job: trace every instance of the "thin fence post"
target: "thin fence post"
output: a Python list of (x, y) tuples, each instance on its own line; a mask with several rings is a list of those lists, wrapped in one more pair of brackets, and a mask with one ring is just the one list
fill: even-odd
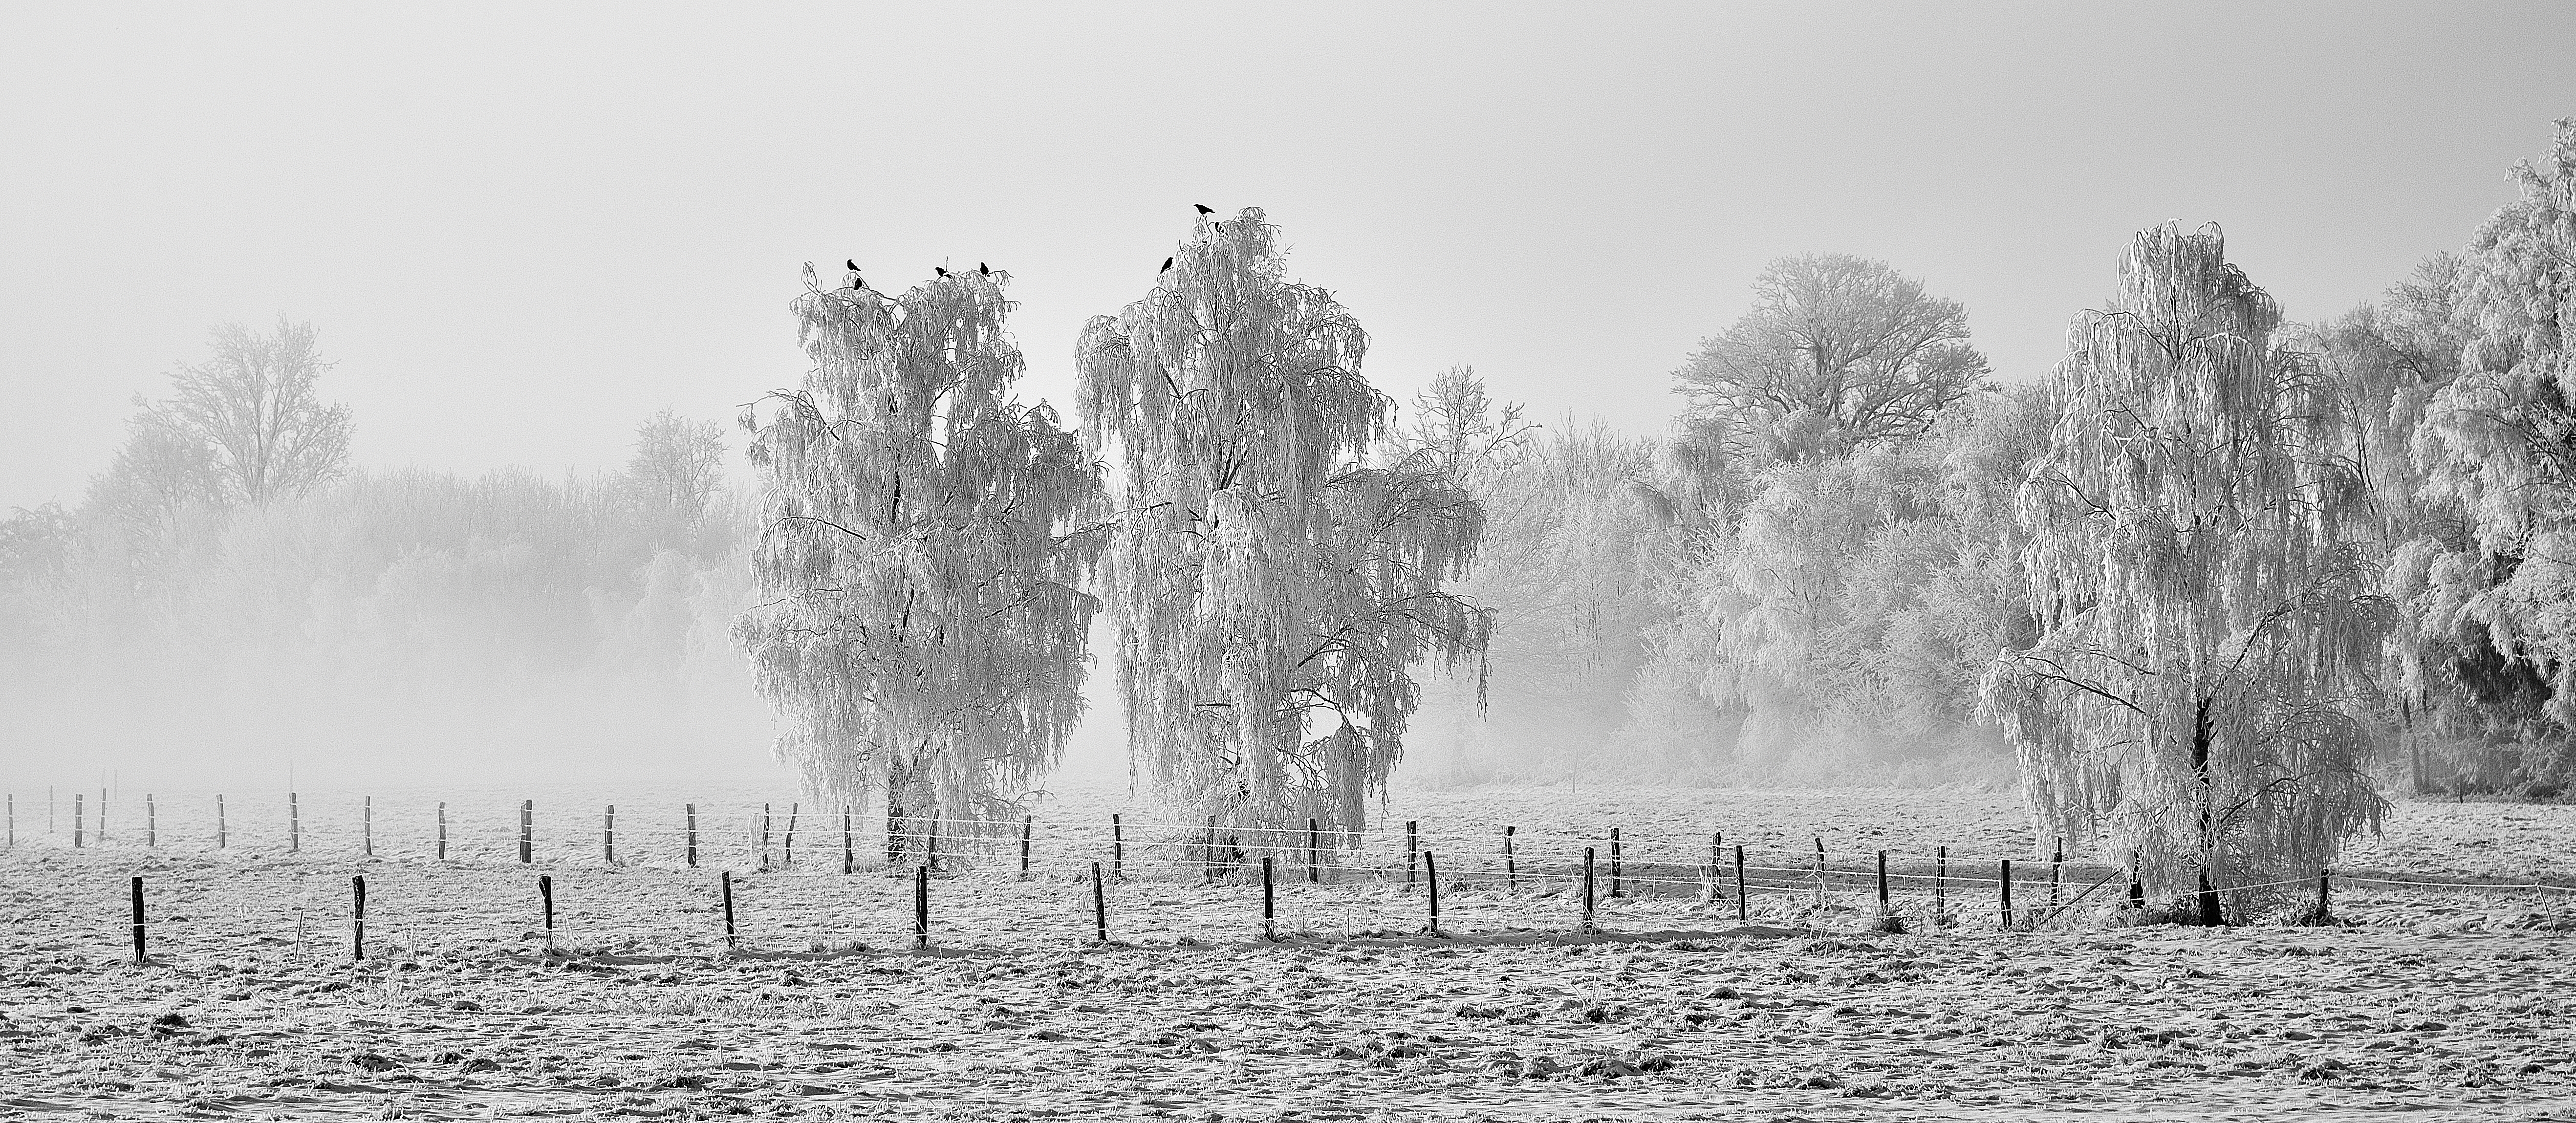
[(1262, 893), (1263, 905), (1262, 938), (1266, 940), (1276, 940), (1275, 922), (1275, 898), (1273, 880), (1273, 859), (1265, 855), (1262, 859)]
[(1428, 902), (1429, 923), (1426, 934), (1436, 937), (1441, 935), (1439, 919), (1439, 885), (1436, 869), (1435, 853), (1426, 850), (1423, 855)]
[(1503, 853), (1505, 860), (1507, 884), (1507, 893), (1517, 893), (1517, 872), (1514, 839), (1517, 825), (1505, 825), (1503, 833)]
[(438, 860), (442, 861), (446, 860), (448, 847), (447, 808), (445, 801), (438, 801), (436, 811), (436, 855)]
[(2143, 909), (2146, 903), (2146, 899), (2142, 881), (2142, 859), (2138, 854), (2132, 853), (2131, 876), (2129, 888), (2129, 906), (2133, 909)]
[(2002, 928), (2009, 931), (2013, 925), (2011, 896), (2012, 884), (2010, 859), (1999, 859), (1999, 895)]
[(1033, 816), (1024, 816), (1020, 842), (1020, 867), (1019, 872), (1020, 880), (1026, 881), (1030, 878), (1033, 834)]
[(603, 863), (612, 866), (616, 865), (615, 842), (615, 805), (611, 803), (605, 805), (603, 820)]
[(224, 796), (219, 793), (216, 797), (217, 822), (216, 835), (216, 847), (221, 850), (228, 846), (227, 828), (227, 821)]
[(365, 957), (365, 938), (366, 886), (363, 876), (353, 876), (353, 959), (362, 961)]
[(1933, 879), (1933, 925), (1936, 929), (1946, 924), (1946, 868), (1947, 864), (1946, 845), (1936, 846), (1936, 861)]
[(2316, 915), (2320, 922), (2331, 916), (2330, 909), (2330, 893), (2329, 872), (2327, 868), (2321, 866), (2317, 876), (2317, 896)]
[(1319, 863), (1320, 841), (1319, 819), (1310, 816), (1307, 834), (1306, 855), (1306, 865), (1310, 884), (1319, 884), (1321, 872)]
[(1876, 853), (1876, 878), (1878, 913), (1882, 919), (1890, 915), (1890, 892), (1887, 868), (1887, 852), (1879, 849)]
[(146, 798), (147, 822), (147, 848), (157, 848), (157, 810), (155, 798), (151, 793), (147, 793)]
[(72, 833), (73, 847), (78, 850), (84, 846), (85, 812), (85, 792), (76, 792), (74, 800), (74, 828)]
[(1745, 857), (1744, 847), (1738, 843), (1732, 850), (1737, 910), (1739, 924), (1747, 923), (1749, 918), (1749, 901), (1746, 888)]
[(290, 853), (300, 853), (300, 806), (298, 794), (290, 790), (289, 797), (290, 840)]
[(771, 839), (771, 804), (764, 802), (760, 820), (758, 868), (763, 871), (770, 869), (769, 850)]
[(364, 796), (362, 800), (362, 855), (372, 858), (372, 796)]
[(927, 864), (917, 867), (914, 893), (916, 947), (926, 948), (928, 944), (929, 928), (929, 880), (930, 868)]
[(928, 869), (936, 870), (939, 858), (939, 845), (944, 823), (943, 813), (935, 808), (931, 821), (926, 854)]
[(1096, 941), (1105, 945), (1108, 941), (1108, 932), (1106, 923), (1105, 890), (1101, 862), (1093, 861), (1091, 866), (1095, 916)]
[(2049, 904), (2053, 908), (2059, 905), (2061, 898), (2061, 870), (2064, 858), (2063, 838), (2055, 840), (2049, 872)]
[(1587, 846), (1584, 851), (1581, 924), (1580, 931), (1585, 934), (1594, 933), (1594, 882), (1595, 848)]
[(1722, 848), (1722, 832), (1712, 831), (1710, 837), (1710, 848), (1707, 861), (1704, 866), (1703, 889), (1703, 905), (1714, 904), (1721, 894), (1718, 885), (1719, 871), (1723, 863)]
[(1825, 846), (1820, 836), (1814, 838), (1815, 858), (1814, 869), (1821, 888), (1827, 877), (1827, 863)]
[(1123, 879), (1123, 826), (1120, 814), (1112, 813), (1112, 841), (1113, 845), (1112, 872)]
[(555, 949), (554, 895), (550, 875), (539, 875), (538, 886), (541, 898), (542, 916), (542, 924), (547, 951), (551, 954)]
[(843, 874), (846, 876), (854, 873), (855, 865), (854, 834), (854, 811), (846, 805), (842, 816), (843, 852)]
[(698, 834), (694, 803), (684, 804), (684, 860), (687, 867), (692, 868), (697, 867)]
[(737, 945), (734, 899), (729, 870), (720, 872), (720, 881), (725, 944), (729, 950)]
[(1624, 897), (1622, 856), (1623, 848), (1620, 828), (1614, 826), (1609, 829), (1608, 835), (1610, 863), (1610, 898)]
[(147, 964), (143, 878), (135, 875), (131, 880), (131, 933), (136, 965), (141, 966)]
[(1406, 855), (1407, 859), (1406, 880), (1407, 892), (1416, 884), (1418, 859), (1418, 821), (1406, 821)]
[(1217, 849), (1217, 828), (1218, 816), (1211, 814), (1208, 819), (1202, 854), (1203, 881), (1212, 883), (1215, 878), (1215, 872)]
[(784, 838), (783, 865), (788, 868), (793, 867), (793, 847), (802, 804), (792, 802), (790, 816)]
[(523, 864), (531, 864), (533, 855), (533, 800), (523, 800), (520, 826), (519, 851), (519, 861)]

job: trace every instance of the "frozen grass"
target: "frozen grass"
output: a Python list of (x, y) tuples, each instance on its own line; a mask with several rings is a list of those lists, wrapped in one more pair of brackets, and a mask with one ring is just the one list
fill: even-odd
[[(1597, 936), (1572, 935), (1580, 903), (1563, 878), (1512, 895), (1483, 878), (1443, 891), (1443, 938), (1422, 935), (1426, 900), (1394, 877), (1282, 889), (1281, 942), (1258, 940), (1258, 886), (1144, 876), (1112, 888), (1113, 946), (1091, 946), (1086, 854), (1016, 880), (1012, 863), (935, 883), (933, 948), (911, 951), (908, 881), (825, 866), (739, 877), (740, 947), (723, 948), (711, 868), (605, 867), (556, 851), (557, 952), (545, 953), (530, 869), (478, 860), (441, 866), (406, 853), (365, 863), (334, 846), (297, 856), (148, 854), (121, 845), (76, 854), (35, 846), (0, 858), (0, 1111), (116, 1118), (1114, 1118), (1389, 1119), (2053, 1117), (2082, 1110), (2127, 1117), (2539, 1117), (2576, 1108), (2570, 903), (2520, 891), (2372, 889), (2337, 893), (2338, 928), (2095, 928), (2002, 934), (1986, 914), (1938, 931), (1901, 898), (1908, 934), (1869, 933), (1875, 909), (1857, 892), (1758, 896), (1751, 927), (1688, 894), (1602, 901)], [(1787, 858), (1822, 832), (1834, 854), (1949, 846), (2026, 856), (2036, 847), (2006, 798), (1942, 793), (1590, 793), (1490, 791), (1397, 798), (1392, 818), (1467, 838), (1507, 821), (1543, 853), (1617, 822), (1642, 853), (1703, 841), (1710, 824)], [(2408, 803), (2347, 868), (2501, 879), (2547, 876), (2576, 836), (2569, 808)], [(125, 957), (124, 879), (140, 871), (152, 893), (156, 963), (139, 969)], [(353, 872), (370, 879), (370, 959), (349, 963), (346, 897)], [(1461, 847), (1443, 840), (1443, 870), (1475, 868)]]

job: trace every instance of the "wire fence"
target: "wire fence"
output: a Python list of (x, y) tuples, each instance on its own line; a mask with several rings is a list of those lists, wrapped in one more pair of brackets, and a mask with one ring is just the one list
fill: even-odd
[[(318, 806), (295, 795), (190, 800), (184, 809), (151, 797), (108, 810), (82, 796), (43, 833), (30, 832), (12, 796), (3, 848), (19, 856), (75, 851), (106, 860), (160, 856), (241, 861), (242, 873), (219, 884), (171, 878), (147, 864), (125, 900), (74, 908), (79, 925), (133, 936), (139, 958), (152, 940), (256, 940), (320, 949), (344, 941), (353, 956), (579, 938), (586, 947), (678, 952), (715, 946), (780, 954), (957, 943), (1010, 947), (1274, 937), (1532, 937), (1612, 931), (1717, 932), (1748, 924), (1924, 931), (2029, 929), (2090, 920), (2083, 907), (2135, 907), (2127, 869), (2093, 860), (1830, 848), (1749, 851), (1717, 831), (1683, 837), (1500, 826), (1476, 830), (1389, 823), (1358, 831), (1202, 823), (880, 816), (744, 799), (652, 807), (546, 808), (364, 798)], [(2321, 912), (2335, 888), (2413, 893), (2470, 890), (2567, 898), (2576, 886), (2321, 873), (2312, 877), (2219, 887), (2231, 902), (2264, 890), (2315, 891)], [(263, 908), (239, 907), (240, 876), (267, 882)]]

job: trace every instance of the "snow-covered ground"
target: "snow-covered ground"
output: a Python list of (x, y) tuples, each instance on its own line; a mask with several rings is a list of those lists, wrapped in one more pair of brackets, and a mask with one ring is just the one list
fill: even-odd
[[(759, 870), (755, 793), (542, 793), (537, 864), (515, 863), (516, 801), (492, 792), (392, 793), (375, 798), (376, 859), (362, 858), (355, 797), (303, 795), (304, 852), (287, 856), (264, 802), (229, 798), (227, 851), (214, 855), (198, 797), (156, 796), (157, 850), (113, 807), (110, 843), (73, 852), (19, 801), (20, 846), (0, 858), (0, 1114), (223, 1118), (759, 1117), (1376, 1119), (2110, 1117), (2576, 1118), (2576, 894), (2344, 885), (2334, 901), (2351, 929), (1996, 928), (1990, 855), (2026, 862), (2039, 848), (2010, 796), (1920, 791), (1785, 792), (1521, 789), (1396, 795), (1367, 848), (1310, 886), (1298, 843), (1277, 850), (1277, 942), (1261, 940), (1257, 865), (1207, 872), (1193, 836), (1114, 793), (1068, 793), (1043, 804), (1024, 881), (1012, 840), (933, 880), (931, 947), (913, 948), (911, 878), (870, 868), (842, 877), (837, 816), (800, 815), (797, 865)], [(2569, 881), (2576, 807), (2406, 802), (2345, 864), (2358, 875)], [(1939, 845), (1957, 855), (1944, 904), (1962, 923), (1933, 935), (1868, 935), (1868, 874), (1834, 874), (1820, 913), (1814, 879), (1775, 873), (1741, 927), (1732, 900), (1701, 901), (1695, 865), (1715, 829), (1755, 867), (1799, 868), (1823, 837), (1832, 867), (1863, 872), (1882, 848), (1901, 872)], [(1632, 896), (1598, 902), (1598, 934), (1583, 935), (1575, 856), (1621, 827)], [(1121, 814), (1131, 876), (1104, 893), (1113, 944), (1095, 947), (1090, 861), (1108, 861), (1108, 814)], [(1424, 936), (1430, 894), (1403, 884), (1402, 822), (1441, 863), (1443, 936)], [(152, 964), (132, 964), (126, 905), (132, 876), (145, 878)], [(701, 867), (685, 868), (667, 828), (685, 801), (701, 803)], [(352, 962), (351, 880), (368, 880), (368, 958)], [(620, 800), (621, 865), (599, 860), (600, 804)], [(1928, 883), (1898, 881), (1897, 907), (1926, 929)], [(450, 802), (451, 862), (430, 858), (438, 798)], [(725, 948), (719, 875), (732, 871), (738, 946)], [(1501, 824), (1514, 825), (1517, 892), (1499, 879)], [(557, 926), (550, 955), (534, 881), (552, 878)], [(772, 866), (780, 865), (787, 800), (772, 799)], [(2045, 866), (2015, 890), (2025, 907), (2046, 900)], [(883, 841), (857, 831), (863, 860)]]

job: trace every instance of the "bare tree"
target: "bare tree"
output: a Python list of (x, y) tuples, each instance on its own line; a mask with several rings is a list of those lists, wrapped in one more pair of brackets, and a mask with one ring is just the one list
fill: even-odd
[(1689, 397), (1694, 416), (1722, 430), (1729, 453), (1767, 463), (1839, 455), (1866, 443), (1922, 433), (1935, 415), (1981, 384), (1987, 373), (1986, 359), (1969, 345), (1965, 309), (1957, 302), (1929, 295), (1920, 283), (1879, 262), (1845, 254), (1812, 254), (1776, 260), (1755, 280), (1755, 307), (1725, 332), (1708, 340), (1675, 375), (1677, 391)]
[(275, 498), (298, 496), (344, 473), (352, 430), (347, 407), (320, 401), (317, 383), (330, 366), (318, 357), (316, 330), (308, 323), (293, 323), (281, 316), (274, 332), (263, 336), (235, 323), (215, 328), (210, 361), (180, 368), (173, 376), (175, 397), (149, 408), (156, 422), (171, 431), (202, 442), (213, 452), (212, 476), (217, 493), (227, 502), (263, 505)]
[(628, 486), (649, 511), (683, 528), (699, 524), (723, 484), (723, 428), (714, 421), (693, 421), (665, 408), (639, 426), (634, 451), (626, 470)]

